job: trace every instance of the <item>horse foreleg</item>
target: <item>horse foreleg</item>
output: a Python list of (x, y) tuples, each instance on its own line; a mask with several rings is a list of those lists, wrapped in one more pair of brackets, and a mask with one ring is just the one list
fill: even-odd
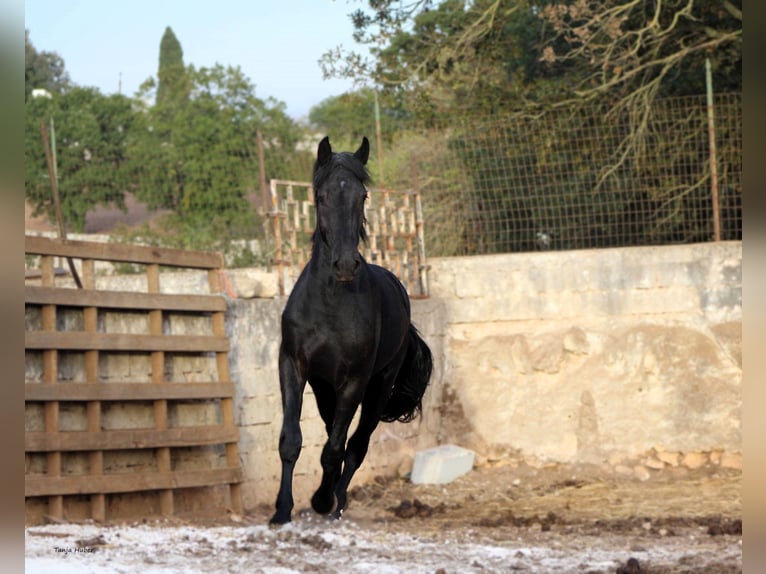
[(270, 521), (271, 524), (284, 524), (291, 521), (291, 514), (294, 504), (292, 489), (292, 482), (295, 465), (299, 456), (302, 445), (302, 435), (300, 425), (300, 418), (302, 407), (303, 393), (306, 381), (292, 358), (288, 357), (280, 350), (279, 366), (283, 413), (283, 421), (279, 441), (279, 450), (282, 468), (280, 487), (276, 502), (276, 511)]
[(331, 427), (328, 434), (328, 439), (322, 451), (321, 458), (321, 463), (323, 471), (322, 479), (319, 487), (312, 497), (311, 502), (313, 510), (321, 514), (326, 514), (332, 512), (335, 501), (335, 487), (340, 477), (349, 426), (358, 407), (360, 400), (358, 388), (362, 386), (354, 383), (349, 383), (346, 388), (353, 389), (336, 398), (336, 406)]

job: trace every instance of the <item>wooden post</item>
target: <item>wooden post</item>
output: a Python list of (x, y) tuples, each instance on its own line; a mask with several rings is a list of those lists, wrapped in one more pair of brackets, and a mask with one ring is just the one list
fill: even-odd
[[(84, 351), (86, 384), (99, 385), (99, 351), (95, 350)], [(87, 401), (87, 430), (91, 433), (97, 433), (101, 431), (101, 401)], [(106, 520), (105, 494), (101, 493), (91, 494), (91, 517), (100, 523)], [(98, 330), (98, 307), (87, 307), (83, 309), (84, 325), (84, 331), (95, 334)], [(90, 259), (82, 260), (83, 282), (84, 289), (96, 289), (95, 283), (94, 260)], [(103, 450), (89, 452), (89, 468), (91, 477), (103, 475)]]
[[(225, 429), (236, 429), (234, 417), (234, 407), (232, 398), (221, 398), (222, 423)], [(216, 363), (219, 383), (230, 383), (230, 376), (227, 352), (216, 352)], [(230, 503), (233, 512), (241, 515), (243, 512), (241, 490), (241, 483), (230, 483)], [(240, 467), (237, 442), (227, 442), (225, 446), (227, 464), (228, 468), (235, 469)], [(225, 336), (225, 312), (214, 312), (212, 316), (213, 333), (217, 336)], [(208, 273), (210, 292), (214, 294), (220, 292), (221, 288), (220, 274), (218, 269), (210, 269)]]
[[(54, 349), (43, 350), (43, 384), (58, 385), (58, 351)], [(59, 401), (46, 401), (44, 408), (44, 428), (46, 433), (55, 434), (59, 433)], [(41, 257), (41, 273), (42, 285), (46, 287), (53, 287), (55, 282), (53, 260), (52, 256), (45, 255)], [(63, 521), (63, 495), (50, 495), (48, 499), (48, 516), (54, 521)], [(42, 310), (42, 331), (56, 332), (56, 305), (43, 305)], [(47, 455), (47, 463), (46, 474), (50, 477), (61, 477), (61, 451), (49, 451)]]
[(426, 262), (424, 232), (424, 222), (421, 199), (420, 193), (416, 191), (415, 198), (415, 216), (417, 240), (417, 263), (419, 270), (419, 279), (420, 295), (426, 297), (429, 295), (428, 279), (427, 273), (428, 267)]
[[(67, 236), (64, 222), (58, 186), (57, 165), (55, 150), (55, 133), (53, 130), (53, 121), (51, 118), (52, 137), (53, 143), (49, 142), (48, 134), (44, 120), (41, 120), (40, 127), (46, 160), (48, 167), (58, 231), (60, 238), (65, 241)], [(71, 257), (67, 257), (67, 261), (74, 280), (78, 288), (82, 288), (82, 284), (73, 261)]]
[[(152, 384), (164, 384), (165, 357), (163, 351), (152, 351), (151, 356), (151, 362)], [(159, 431), (168, 430), (167, 399), (154, 400), (154, 409), (155, 429)], [(159, 473), (171, 473), (172, 467), (169, 447), (157, 447), (155, 453)], [(149, 293), (160, 293), (159, 264), (148, 264), (147, 269), (147, 285)], [(162, 515), (172, 515), (174, 511), (173, 489), (164, 489), (159, 492), (160, 500), (160, 511)], [(162, 335), (162, 310), (149, 310), (150, 334), (155, 335)]]
[(258, 129), (256, 133), (257, 137), (257, 146), (259, 170), (259, 184), (261, 193), (262, 209), (264, 214), (268, 213), (270, 204), (269, 197), (269, 193), (266, 178), (262, 133)]
[(721, 241), (721, 235), (720, 212), (719, 198), (716, 149), (714, 112), (711, 65), (709, 58), (705, 61), (706, 79), (707, 108), (709, 143), (710, 168), (711, 180), (711, 188), (713, 215), (714, 237), (714, 241)]
[(415, 268), (415, 284), (412, 289), (418, 288), (420, 296), (427, 297), (428, 291), (427, 268), (425, 254), (424, 227), (424, 221), (421, 198), (421, 190), (418, 176), (417, 157), (414, 153), (411, 159), (411, 178), (413, 183), (415, 210), (414, 214), (417, 251), (413, 254), (415, 259), (413, 265)]
[(279, 292), (280, 296), (285, 296), (285, 286), (283, 272), (283, 263), (282, 244), (280, 218), (278, 190), (276, 188), (276, 183), (273, 179), (270, 186), (271, 204), (271, 212), (273, 227), (273, 233), (275, 245), (275, 258), (277, 263)]
[(377, 89), (374, 93), (375, 123), (376, 129), (377, 151), (378, 165), (379, 172), (377, 182), (380, 186), (384, 185), (383, 160), (382, 135), (379, 103)]

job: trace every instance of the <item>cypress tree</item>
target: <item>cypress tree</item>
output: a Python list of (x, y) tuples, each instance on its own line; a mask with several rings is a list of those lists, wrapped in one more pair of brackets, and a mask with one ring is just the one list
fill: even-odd
[(176, 101), (183, 98), (184, 92), (184, 75), (185, 71), (183, 59), (183, 51), (180, 43), (168, 25), (161, 40), (160, 47), (158, 75), (158, 85), (155, 102), (159, 105)]

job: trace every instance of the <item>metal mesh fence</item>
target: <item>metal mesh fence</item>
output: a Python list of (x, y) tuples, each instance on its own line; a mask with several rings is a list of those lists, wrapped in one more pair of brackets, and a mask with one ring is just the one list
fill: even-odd
[[(422, 193), (426, 225), (426, 240), (429, 256), (574, 249), (701, 242), (717, 239), (741, 239), (741, 177), (742, 129), (741, 95), (718, 95), (715, 100), (712, 131), (704, 96), (660, 100), (644, 118), (610, 114), (602, 107), (552, 112), (535, 117), (499, 117), (465, 118), (445, 126), (401, 134), (386, 151), (386, 184), (395, 187), (414, 187)], [(710, 134), (715, 136), (715, 155), (711, 155)], [(713, 160), (718, 170), (714, 179), (710, 174)]]
[[(721, 94), (714, 99), (712, 128), (704, 96), (662, 99), (644, 116), (610, 114), (604, 105), (554, 110), (535, 117), (507, 115), (442, 119), (438, 125), (411, 127), (396, 132), (379, 151), (375, 145), (369, 166), (376, 186), (422, 198), (424, 244), (429, 256), (437, 256), (667, 244), (742, 239), (742, 103), (740, 94)], [(64, 220), (74, 222), (71, 206), (106, 186), (108, 200), (127, 203), (127, 212), (96, 207), (88, 212), (84, 230), (111, 233), (113, 240), (222, 251), (229, 266), (270, 265), (276, 261), (267, 182), (271, 180), (309, 180), (316, 147), (310, 140), (290, 147), (266, 137), (259, 151), (254, 137), (212, 145), (190, 140), (172, 149), (160, 146), (148, 168), (134, 161), (131, 169), (122, 169), (121, 161), (86, 149), (74, 139), (72, 126), (57, 124), (61, 170), (59, 174)], [(50, 184), (44, 166), (27, 175), (27, 194), (50, 204)], [(335, 142), (344, 134), (330, 134)]]

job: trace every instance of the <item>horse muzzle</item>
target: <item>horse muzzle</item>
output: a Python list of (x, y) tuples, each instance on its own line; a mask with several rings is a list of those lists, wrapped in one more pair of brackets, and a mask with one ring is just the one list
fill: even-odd
[(358, 252), (353, 254), (353, 255), (341, 256), (333, 261), (333, 268), (336, 280), (339, 282), (344, 283), (351, 282), (358, 274), (361, 268), (361, 257)]

